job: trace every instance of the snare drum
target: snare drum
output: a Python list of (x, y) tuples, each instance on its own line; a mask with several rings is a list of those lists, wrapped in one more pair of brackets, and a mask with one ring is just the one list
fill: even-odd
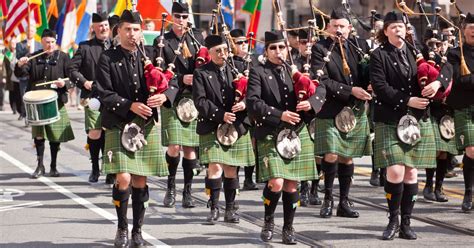
[(26, 118), (28, 123), (33, 126), (40, 126), (50, 124), (59, 121), (60, 117), (57, 100), (58, 96), (55, 90), (36, 90), (32, 91), (26, 92), (23, 98), (24, 104), (25, 102)]

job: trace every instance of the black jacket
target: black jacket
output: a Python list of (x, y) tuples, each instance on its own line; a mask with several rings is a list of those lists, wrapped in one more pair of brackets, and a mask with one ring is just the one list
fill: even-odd
[[(69, 56), (61, 51), (55, 51), (50, 55), (44, 54), (29, 61), (23, 66), (19, 68), (18, 63), (15, 67), (15, 76), (19, 78), (24, 77), (29, 77), (29, 83), (26, 90), (53, 89), (57, 91), (58, 95), (58, 101), (61, 103), (67, 103), (68, 99), (67, 91), (67, 87), (65, 86), (61, 88), (51, 88), (51, 85), (40, 86), (38, 87), (35, 85), (40, 83), (68, 77), (67, 68), (70, 62)], [(39, 53), (43, 52), (43, 50), (39, 50), (31, 55), (33, 56)]]
[(448, 54), (448, 61), (453, 67), (453, 80), (454, 78), (451, 94), (447, 97), (446, 103), (455, 109), (460, 109), (468, 107), (474, 104), (474, 50), (474, 46), (470, 46), (466, 44), (463, 45), (465, 61), (468, 67), (471, 72), (469, 75), (461, 76), (460, 71), (460, 48), (451, 49)]
[[(235, 94), (235, 88), (232, 82), (234, 78), (228, 65), (225, 65), (227, 77), (227, 83), (222, 82), (218, 79), (219, 69), (214, 63), (211, 62), (202, 66), (194, 71), (193, 94), (193, 99), (196, 107), (199, 113), (196, 132), (201, 135), (207, 134), (216, 130), (219, 124), (224, 123), (224, 112), (232, 112), (231, 109), (234, 104)], [(236, 120), (234, 124), (239, 134), (242, 135), (246, 133), (250, 123), (247, 115), (247, 111), (241, 111), (236, 113)]]
[(94, 82), (91, 90), (84, 89), (84, 83), (87, 81), (96, 81), (96, 72), (97, 64), (101, 54), (105, 49), (103, 41), (94, 38), (80, 43), (78, 48), (74, 55), (68, 68), (69, 76), (71, 81), (77, 85), (81, 90), (81, 98), (95, 97), (94, 90), (96, 82)]
[[(317, 115), (318, 118), (327, 119), (333, 118), (341, 111), (343, 107), (353, 104), (356, 98), (351, 95), (353, 86), (362, 87), (366, 90), (369, 82), (368, 78), (364, 78), (360, 70), (359, 62), (362, 58), (352, 46), (348, 45), (348, 49), (346, 58), (351, 72), (351, 77), (343, 75), (342, 59), (341, 52), (338, 44), (331, 53), (330, 60), (323, 69), (324, 74), (321, 78), (320, 83), (325, 84), (327, 92), (326, 101), (322, 109)], [(331, 45), (332, 41), (331, 37), (318, 42), (312, 49), (311, 66), (313, 73), (320, 69), (324, 63), (324, 58)], [(362, 50), (366, 53), (370, 50), (365, 40), (359, 39), (359, 44)]]
[[(265, 65), (260, 64), (254, 67), (250, 70), (247, 94), (247, 109), (251, 119), (256, 120), (256, 126), (255, 135), (256, 139), (262, 139), (267, 135), (271, 134), (283, 125), (287, 125), (280, 120), (283, 112), (287, 110), (296, 112), (297, 98), (293, 88), (293, 83), (289, 71), (284, 68), (285, 74), (285, 82), (279, 82), (279, 74), (277, 71), (277, 66), (268, 61)], [(309, 101), (312, 107), (312, 112), (317, 113), (321, 108), (324, 103), (325, 92), (325, 87), (321, 86), (314, 95), (310, 97)]]
[[(141, 102), (146, 104), (149, 94), (144, 75), (144, 57), (139, 53), (137, 53), (135, 67), (131, 67), (128, 57), (128, 52), (123, 50), (120, 45), (112, 49), (107, 50), (102, 53), (99, 60), (96, 77), (97, 81), (97, 88), (102, 104), (102, 125), (106, 128), (111, 128), (115, 126), (120, 126), (133, 120), (136, 116), (130, 109), (133, 102)], [(152, 52), (147, 49), (146, 54), (150, 59), (154, 59)], [(170, 87), (177, 87), (172, 79), (170, 83)], [(154, 108), (154, 115), (157, 115), (156, 109)]]
[[(183, 82), (183, 76), (187, 74), (193, 74), (195, 67), (195, 55), (197, 51), (194, 46), (194, 42), (188, 35), (186, 38), (186, 43), (193, 57), (186, 59), (181, 55), (179, 55), (174, 63), (175, 67), (174, 71), (176, 75), (178, 86), (178, 88), (174, 89), (169, 89), (168, 95), (172, 95), (173, 101), (170, 101), (171, 105), (167, 104), (166, 107), (171, 107), (172, 104), (174, 104), (174, 99), (176, 99), (185, 91), (191, 92), (192, 86), (185, 85)], [(172, 30), (164, 34), (164, 41), (163, 54), (162, 56), (164, 60), (163, 65), (163, 69), (167, 68), (168, 64), (171, 63), (175, 55), (174, 51), (178, 49), (178, 45), (180, 40)], [(194, 29), (194, 34), (196, 39), (202, 44), (205, 43), (202, 34), (198, 31)], [(153, 47), (155, 48), (155, 53), (158, 54), (158, 50), (159, 36), (154, 41)]]

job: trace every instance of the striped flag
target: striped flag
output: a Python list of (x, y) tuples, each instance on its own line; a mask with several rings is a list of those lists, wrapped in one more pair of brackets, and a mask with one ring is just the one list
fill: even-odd
[(261, 13), (262, 1), (264, 0), (247, 0), (243, 7), (242, 6), (242, 10), (251, 14), (251, 18), (248, 33), (252, 32), (255, 34), (257, 34), (258, 27)]
[[(78, 23), (77, 36), (75, 42), (77, 44), (88, 39), (88, 35), (90, 30), (90, 28), (92, 21), (92, 14), (96, 12), (97, 12), (97, 7), (96, 0), (83, 0), (81, 4), (82, 5), (84, 4), (84, 11), (81, 18), (80, 13), (79, 13), (77, 17)], [(78, 7), (78, 13), (80, 9)], [(85, 2), (86, 2), (88, 3), (86, 5)]]
[(6, 0), (0, 0), (0, 14), (1, 20), (5, 20), (7, 18), (8, 14), (8, 9)]
[(53, 29), (55, 28), (59, 17), (57, 1), (55, 0), (51, 0), (50, 4), (47, 11), (47, 15), (48, 23), (50, 28)]
[[(147, 19), (145, 18), (153, 19), (155, 23), (156, 30), (160, 30), (161, 28), (161, 21), (157, 20), (162, 18), (162, 13), (164, 12), (168, 14), (167, 19), (167, 20), (171, 21), (171, 14), (170, 16), (171, 11), (172, 1), (170, 0), (163, 0), (159, 1), (155, 0), (139, 0), (137, 6), (137, 11), (139, 11), (142, 17), (142, 18)], [(169, 5), (169, 9), (165, 8)]]
[(221, 5), (221, 9), (224, 19), (226, 25), (231, 29), (233, 28), (234, 24), (234, 4), (235, 6), (234, 0), (222, 0)]
[(126, 9), (130, 10), (132, 9), (132, 5), (130, 0), (118, 0), (116, 4), (112, 9), (112, 10), (109, 15), (116, 15), (121, 16), (122, 12)]
[(35, 4), (31, 4), (33, 2), (30, 0), (30, 8), (30, 12), (33, 12), (35, 22), (37, 29), (37, 31), (35, 37), (36, 40), (39, 41), (41, 40), (41, 36), (44, 30), (48, 28), (48, 24), (46, 6), (45, 0), (41, 0), (36, 2)]
[(23, 33), (25, 33), (28, 27), (28, 23), (27, 19), (28, 15), (28, 4), (26, 0), (12, 0), (9, 7), (8, 12), (9, 13), (6, 24), (5, 31), (5, 41), (14, 36), (17, 36)]
[(62, 51), (67, 52), (74, 44), (76, 36), (77, 26), (76, 15), (76, 11), (74, 0), (67, 0), (64, 6), (60, 16), (56, 27), (58, 32), (58, 43), (60, 46)]

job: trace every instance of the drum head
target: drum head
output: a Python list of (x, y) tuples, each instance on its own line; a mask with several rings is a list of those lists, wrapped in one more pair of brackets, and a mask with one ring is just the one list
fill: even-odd
[(40, 103), (45, 102), (49, 102), (58, 98), (57, 92), (53, 90), (35, 90), (33, 91), (29, 91), (24, 94), (23, 99), (26, 102)]
[(234, 125), (233, 124), (223, 123), (218, 126), (216, 134), (217, 139), (220, 144), (224, 146), (230, 146), (234, 144), (238, 139), (238, 133)]
[(316, 125), (316, 118), (313, 118), (310, 123), (308, 129), (309, 129), (309, 133), (311, 140), (315, 141), (313, 140), (315, 139)]
[(353, 130), (357, 124), (355, 116), (353, 110), (349, 107), (344, 107), (338, 114), (335, 119), (335, 125), (338, 130), (343, 133), (347, 133)]
[(455, 134), (455, 128), (454, 121), (453, 117), (452, 117), (448, 115), (444, 115), (441, 119), (439, 123), (439, 127), (440, 133), (442, 137), (443, 138), (447, 140), (454, 138)]
[(278, 133), (276, 140), (276, 147), (277, 151), (282, 158), (288, 159), (292, 159), (298, 155), (301, 151), (301, 142), (299, 137), (297, 133), (291, 129), (285, 128)]
[(413, 146), (417, 144), (420, 140), (421, 138), (421, 133), (419, 124), (415, 117), (407, 114), (401, 118), (397, 126), (397, 135), (400, 140), (401, 141), (406, 144), (412, 145)]
[(195, 107), (193, 100), (189, 98), (182, 98), (178, 103), (177, 107), (176, 108), (177, 115), (181, 122), (189, 123), (193, 121), (197, 118), (198, 114), (198, 112), (196, 108)]

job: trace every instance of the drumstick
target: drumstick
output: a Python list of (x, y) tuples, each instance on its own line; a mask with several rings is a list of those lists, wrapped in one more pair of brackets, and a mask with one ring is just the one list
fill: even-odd
[(29, 59), (27, 60), (31, 60), (44, 54), (48, 52), (48, 50), (46, 50), (42, 52), (37, 54), (27, 58)]
[(69, 78), (58, 78), (60, 79), (45, 82), (37, 84), (35, 85), (38, 86), (42, 86), (50, 84), (53, 84), (61, 80), (65, 80), (63, 81), (69, 80)]

